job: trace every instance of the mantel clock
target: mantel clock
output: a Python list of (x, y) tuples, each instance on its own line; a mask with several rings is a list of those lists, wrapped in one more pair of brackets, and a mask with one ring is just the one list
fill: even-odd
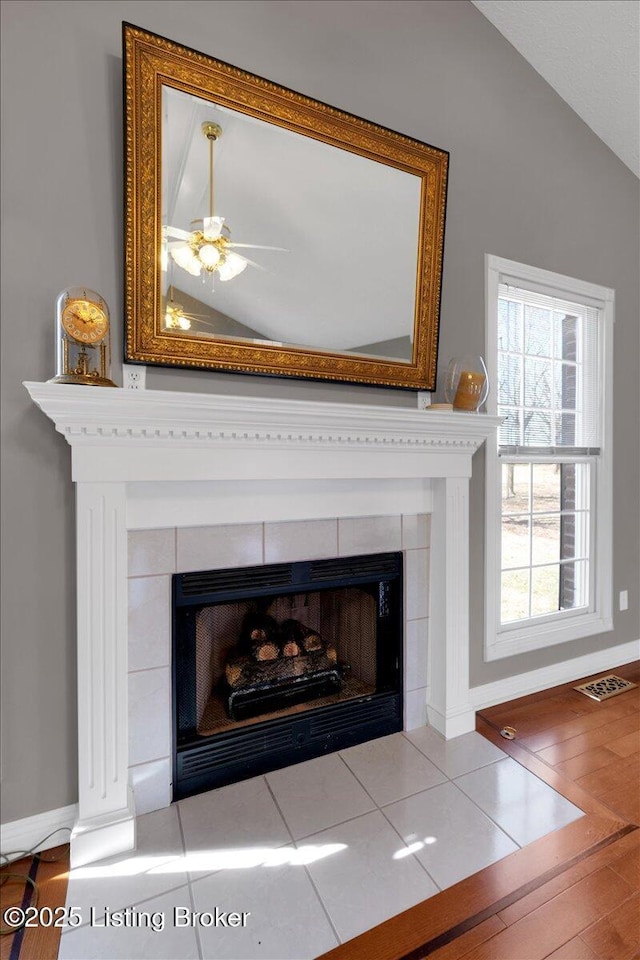
[(72, 287), (61, 292), (56, 301), (56, 375), (50, 382), (116, 387), (110, 377), (110, 326), (108, 306), (101, 296), (94, 291), (81, 287)]

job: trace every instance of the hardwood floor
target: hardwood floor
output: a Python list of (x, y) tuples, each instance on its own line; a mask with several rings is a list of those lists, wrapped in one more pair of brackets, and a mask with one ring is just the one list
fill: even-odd
[[(11, 933), (4, 920), (5, 909), (12, 906), (25, 907), (36, 904), (39, 909), (49, 907), (53, 910), (65, 904), (69, 867), (69, 845), (65, 845), (44, 851), (41, 859), (31, 856), (13, 862), (0, 870), (0, 910), (3, 934), (0, 940), (0, 960), (57, 960), (61, 930), (53, 926), (37, 926)], [(20, 878), (30, 876), (37, 886), (37, 894), (34, 898), (31, 885)]]
[[(549, 835), (393, 919), (324, 955), (323, 960), (494, 960), (635, 960), (640, 956), (640, 709), (640, 664), (635, 663), (610, 671), (637, 683), (639, 687), (599, 704), (572, 689), (589, 677), (479, 712), (477, 730), (584, 811), (585, 817)], [(516, 728), (516, 739), (508, 741), (499, 734), (505, 724)]]

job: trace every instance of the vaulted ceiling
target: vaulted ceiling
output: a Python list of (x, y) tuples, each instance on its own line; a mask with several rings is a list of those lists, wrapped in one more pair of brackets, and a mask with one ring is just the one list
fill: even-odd
[(640, 3), (636, 0), (471, 0), (483, 14), (604, 142), (636, 175), (640, 176)]

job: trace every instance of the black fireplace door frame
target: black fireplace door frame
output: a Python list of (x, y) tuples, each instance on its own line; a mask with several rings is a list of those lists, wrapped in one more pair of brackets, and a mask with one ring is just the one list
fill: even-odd
[[(172, 575), (172, 704), (173, 800), (178, 799), (403, 730), (403, 553), (395, 552), (332, 559), (193, 572)], [(258, 720), (246, 726), (205, 736), (197, 734), (196, 697), (196, 619), (200, 608), (245, 600), (362, 586), (376, 599), (376, 632), (377, 688), (375, 693), (273, 719)]]

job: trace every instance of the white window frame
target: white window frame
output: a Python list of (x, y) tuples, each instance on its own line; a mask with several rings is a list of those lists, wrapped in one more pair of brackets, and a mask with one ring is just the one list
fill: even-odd
[(598, 344), (600, 364), (600, 419), (601, 435), (600, 452), (595, 460), (591, 493), (591, 552), (590, 561), (591, 588), (589, 608), (577, 611), (563, 610), (555, 614), (530, 619), (520, 624), (501, 625), (500, 612), (502, 499), (501, 494), (501, 463), (498, 454), (498, 441), (487, 443), (485, 495), (485, 626), (484, 660), (491, 661), (613, 630), (612, 605), (612, 466), (612, 375), (615, 290), (488, 254), (485, 258), (486, 360), (490, 386), (487, 410), (490, 415), (498, 415), (498, 296), (500, 279), (506, 275), (521, 287), (536, 285), (566, 300), (589, 302), (601, 310)]

